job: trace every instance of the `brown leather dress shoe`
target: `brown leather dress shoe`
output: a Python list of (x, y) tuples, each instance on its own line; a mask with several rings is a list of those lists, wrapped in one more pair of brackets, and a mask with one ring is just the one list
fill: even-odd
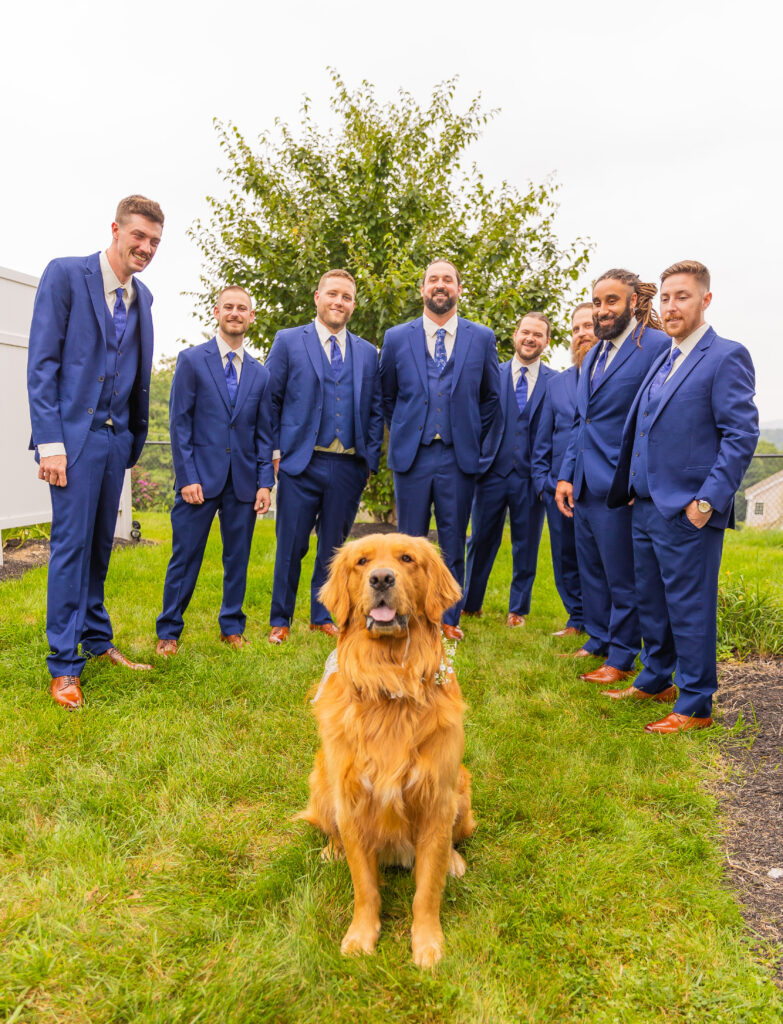
[(84, 700), (80, 685), (79, 677), (66, 675), (51, 678), (50, 694), (57, 703), (70, 710), (76, 709), (83, 706)]
[(645, 732), (666, 734), (677, 733), (693, 729), (703, 729), (711, 726), (713, 721), (711, 717), (704, 718), (694, 717), (673, 712), (661, 720), (645, 725)]
[(273, 626), (268, 636), (268, 642), (275, 645), (279, 645), (288, 640), (290, 633), (289, 627), (281, 626)]
[(582, 680), (598, 684), (610, 686), (614, 683), (631, 678), (635, 675), (635, 671), (630, 671), (620, 670), (605, 663), (593, 671), (581, 674), (579, 676)]
[(170, 638), (165, 639), (158, 639), (155, 650), (156, 655), (166, 658), (176, 655), (178, 652), (178, 643), (176, 639)]
[(248, 646), (248, 641), (240, 634), (234, 634), (226, 635), (222, 633), (220, 635), (220, 641), (237, 650), (244, 648)]
[(525, 616), (514, 613), (509, 613), (505, 624), (510, 628), (524, 626), (525, 624)]
[(464, 639), (464, 633), (459, 626), (456, 626), (448, 624), (442, 624), (441, 628), (444, 636), (448, 639), (452, 640), (459, 641)]
[(568, 626), (552, 633), (551, 635), (559, 638), (577, 635), (581, 635), (584, 631), (572, 626)]
[(557, 652), (557, 657), (568, 658), (575, 658), (598, 657), (602, 656), (589, 651), (582, 647), (575, 651), (567, 652)]
[(483, 608), (474, 611), (470, 611), (463, 609), (461, 615), (470, 617), (475, 618), (481, 618), (483, 614)]
[(333, 622), (327, 622), (323, 623), (310, 623), (309, 627), (310, 631), (319, 631), (330, 636), (336, 636), (340, 633), (338, 628)]
[(122, 667), (133, 670), (153, 670), (152, 664), (134, 662), (125, 657), (116, 647), (111, 647), (101, 655), (95, 656), (99, 659), (104, 659), (110, 661), (113, 665)]
[(602, 694), (616, 700), (628, 699), (641, 700), (651, 700), (670, 703), (676, 700), (677, 696), (677, 688), (673, 685), (668, 688), (656, 694), (651, 694), (643, 691), (633, 686), (620, 690), (611, 690), (602, 691)]

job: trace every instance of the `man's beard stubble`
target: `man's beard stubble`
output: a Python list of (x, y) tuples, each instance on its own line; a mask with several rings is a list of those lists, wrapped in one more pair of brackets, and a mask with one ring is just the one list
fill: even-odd
[(442, 315), (455, 308), (457, 301), (456, 296), (450, 296), (447, 294), (436, 294), (426, 297), (424, 301), (425, 308), (437, 315)]
[(633, 315), (629, 299), (626, 304), (625, 310), (613, 322), (602, 325), (594, 315), (593, 319), (594, 334), (598, 340), (613, 340), (618, 337), (623, 333), (630, 323)]

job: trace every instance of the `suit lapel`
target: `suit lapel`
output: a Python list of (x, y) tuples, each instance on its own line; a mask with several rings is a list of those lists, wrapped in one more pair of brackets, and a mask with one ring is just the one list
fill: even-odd
[(214, 336), (208, 344), (205, 353), (205, 359), (208, 367), (215, 381), (216, 386), (230, 416), (232, 412), (225, 378), (225, 374), (217, 342)]
[(429, 387), (426, 364), (426, 336), (424, 330), (422, 318), (418, 318), (410, 323), (408, 335), (408, 341), (411, 352), (412, 359), (420, 376), (422, 384), (425, 390), (428, 391)]
[(594, 389), (594, 393), (598, 391), (605, 383), (630, 357), (633, 351), (636, 347), (636, 341), (632, 340), (633, 330), (630, 335), (624, 341), (620, 349), (615, 355), (610, 364), (606, 369), (601, 379), (596, 385)]
[[(714, 330), (710, 328), (686, 357), (682, 367), (674, 375), (669, 383), (664, 385), (658, 405), (653, 415), (651, 427), (655, 422), (662, 410), (678, 389), (703, 358), (716, 336)], [(668, 351), (657, 365), (658, 369), (668, 357)]]
[(472, 329), (471, 322), (458, 317), (458, 325), (456, 333), (453, 352), (454, 362), (454, 369), (451, 393), (453, 394), (466, 358), (471, 341)]
[(529, 402), (529, 419), (531, 421), (545, 393), (547, 380), (554, 372), (549, 369), (546, 365), (540, 362), (538, 378), (531, 398)]
[(324, 373), (324, 368), (323, 347), (318, 336), (314, 323), (312, 323), (305, 326), (303, 332), (303, 340), (304, 346), (321, 385), (323, 385)]
[(106, 324), (107, 306), (102, 275), (98, 254), (88, 258), (87, 265), (88, 269), (85, 277), (95, 314), (99, 324), (102, 338), (105, 346), (107, 345)]
[(355, 336), (346, 330), (346, 349), (350, 354), (350, 364), (352, 376), (354, 411), (354, 428), (357, 435), (361, 429), (361, 394), (363, 378), (363, 368), (360, 362), (360, 347)]
[(510, 360), (500, 364), (501, 382), (500, 393), (502, 420), (505, 423), (508, 408), (508, 404), (511, 399), (511, 393), (513, 389), (513, 379), (511, 371), (511, 362)]
[(239, 380), (236, 400), (231, 420), (235, 419), (240, 409), (250, 390), (258, 365), (256, 360), (245, 349)]
[(601, 344), (596, 344), (588, 353), (582, 364), (577, 386), (577, 402), (580, 414), (583, 418), (586, 416), (587, 408), (591, 397), (590, 386), (590, 379), (592, 374), (593, 368), (601, 348)]

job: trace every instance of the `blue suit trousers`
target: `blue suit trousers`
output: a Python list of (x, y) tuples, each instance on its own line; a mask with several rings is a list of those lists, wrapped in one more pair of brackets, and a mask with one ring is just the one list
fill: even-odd
[(712, 711), (712, 696), (717, 688), (716, 654), (718, 578), (725, 530), (706, 526), (699, 531), (682, 512), (673, 519), (665, 519), (651, 500), (636, 497), (633, 508), (633, 537), (637, 595), (644, 647), (642, 655), (643, 669), (633, 684), (643, 692), (658, 693), (672, 685), (672, 675), (680, 692), (673, 711), (690, 716), (709, 717)]
[(243, 634), (247, 620), (242, 608), (246, 589), (247, 572), (256, 518), (254, 502), (239, 501), (235, 495), (230, 471), (222, 494), (204, 500), (202, 505), (188, 504), (178, 492), (171, 514), (172, 530), (172, 554), (165, 577), (162, 611), (155, 624), (159, 639), (179, 639), (184, 625), (183, 617), (195, 589), (212, 523), (216, 512), (219, 516), (223, 551), (223, 597), (218, 619), (221, 632), (225, 635)]
[[(67, 467), (67, 486), (51, 487), (52, 519), (47, 601), (47, 636), (51, 651), (46, 663), (52, 676), (69, 675), (80, 676), (87, 656), (99, 656), (112, 646), (113, 633), (110, 619), (104, 604), (104, 585), (109, 563), (125, 472), (134, 436), (127, 430), (116, 435), (109, 427), (89, 431), (77, 463)], [(79, 642), (82, 646), (82, 656), (78, 651)]]
[(544, 497), (549, 533), (555, 585), (562, 602), (568, 614), (567, 626), (582, 629), (584, 625), (584, 617), (582, 605), (582, 594), (576, 547), (574, 520), (566, 517), (559, 510), (551, 493), (545, 492)]

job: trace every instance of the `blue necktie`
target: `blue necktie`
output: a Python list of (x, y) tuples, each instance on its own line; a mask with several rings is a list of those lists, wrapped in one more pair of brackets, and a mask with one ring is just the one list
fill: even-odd
[(334, 379), (338, 381), (343, 365), (343, 357), (339, 345), (335, 336), (331, 335), (329, 339), (331, 343), (331, 366)]
[(436, 341), (434, 351), (434, 361), (440, 374), (442, 372), (447, 362), (447, 357), (445, 345), (445, 328), (438, 328), (435, 333)]
[(232, 407), (235, 405), (238, 386), (238, 379), (236, 370), (233, 361), (237, 353), (231, 351), (227, 353), (227, 361), (225, 369), (225, 375), (230, 403)]
[(527, 367), (523, 366), (520, 371), (515, 389), (516, 400), (521, 415), (524, 411), (528, 397), (528, 387), (526, 377), (528, 371)]
[(649, 387), (648, 398), (651, 399), (663, 386), (677, 359), (682, 353), (678, 347), (674, 346), (671, 350), (668, 358), (653, 379)]
[(120, 286), (116, 291), (117, 298), (115, 303), (113, 315), (116, 342), (119, 345), (123, 337), (127, 322), (127, 313), (123, 298), (124, 289)]
[(590, 384), (590, 394), (595, 389), (605, 373), (607, 360), (611, 344), (610, 340), (604, 341), (604, 347), (597, 361), (594, 374), (592, 376)]

